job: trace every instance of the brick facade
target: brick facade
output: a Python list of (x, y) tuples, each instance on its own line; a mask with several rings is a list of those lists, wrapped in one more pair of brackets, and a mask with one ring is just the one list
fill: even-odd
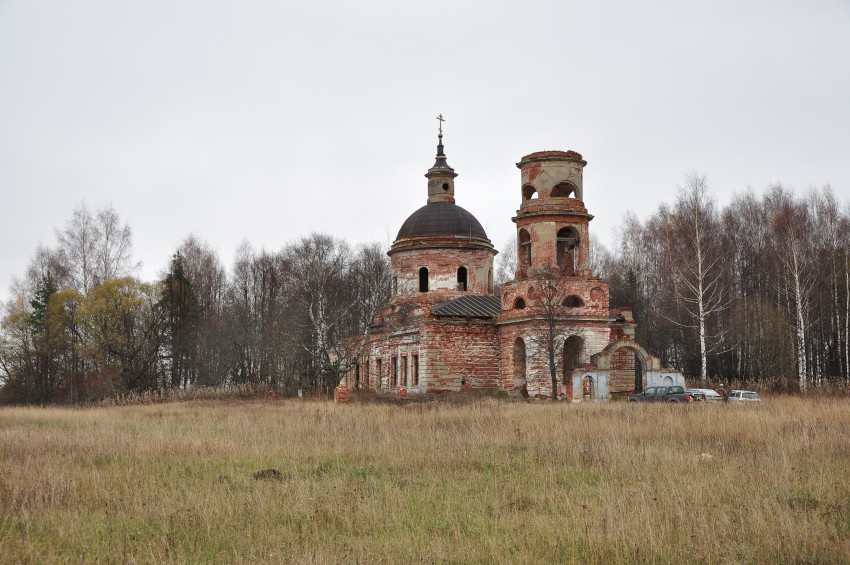
[[(593, 275), (589, 265), (589, 223), (592, 218), (582, 202), (584, 159), (576, 152), (550, 151), (528, 154), (517, 165), (521, 172), (520, 207), (515, 216), (519, 260), (516, 277), (501, 288), (498, 297), (488, 299), (498, 310), (485, 313), (460, 306), (462, 296), (493, 296), (493, 256), (497, 253), (476, 219), (455, 204), (455, 172), (446, 162), (441, 137), (435, 164), (428, 172), (428, 203), (409, 217), (389, 251), (393, 276), (392, 299), (375, 316), (367, 346), (361, 359), (356, 385), (349, 374), (347, 384), (375, 390), (395, 391), (404, 386), (407, 393), (448, 393), (503, 390), (516, 395), (549, 396), (552, 389), (549, 362), (548, 327), (555, 326), (554, 355), (559, 394), (579, 399), (582, 392), (570, 390), (586, 371), (598, 375), (594, 361), (604, 349), (605, 365), (610, 364), (610, 392), (627, 393), (640, 386), (646, 365), (639, 360), (635, 349), (621, 345), (633, 342), (635, 325), (630, 309), (610, 310), (608, 284)], [(438, 314), (444, 311), (444, 304), (458, 304), (451, 315)]]

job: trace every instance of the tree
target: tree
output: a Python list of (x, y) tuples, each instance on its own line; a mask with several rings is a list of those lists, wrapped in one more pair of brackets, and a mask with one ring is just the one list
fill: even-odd
[(53, 398), (55, 382), (54, 355), (53, 355), (51, 326), (47, 322), (48, 307), (50, 299), (57, 291), (55, 284), (48, 272), (42, 276), (36, 287), (35, 296), (30, 302), (32, 310), (29, 320), (35, 353), (35, 376), (36, 397), (39, 402), (50, 402)]
[(685, 186), (680, 187), (674, 211), (671, 215), (666, 239), (670, 272), (675, 273), (675, 294), (685, 318), (674, 322), (697, 331), (700, 356), (700, 378), (703, 389), (708, 386), (707, 371), (707, 355), (718, 348), (722, 334), (718, 332), (712, 332), (709, 326), (710, 318), (728, 309), (729, 305), (723, 280), (722, 255), (719, 246), (717, 214), (705, 176), (692, 172), (686, 176)]
[(131, 278), (109, 280), (98, 286), (87, 295), (80, 309), (82, 339), (80, 347), (82, 353), (89, 361), (92, 372), (89, 376), (88, 387), (94, 396), (114, 394), (129, 390), (140, 391), (154, 389), (164, 385), (159, 363), (159, 354), (163, 345), (165, 321), (159, 304), (159, 292), (155, 285), (139, 282)]
[(64, 229), (56, 232), (59, 245), (69, 272), (69, 283), (80, 292), (86, 293), (96, 286), (110, 279), (129, 276), (136, 266), (131, 263), (132, 241), (132, 232), (128, 225), (122, 225), (120, 219), (111, 205), (101, 209), (93, 216), (84, 203), (74, 209), (71, 218)]
[(810, 297), (814, 283), (813, 275), (810, 264), (809, 241), (812, 229), (809, 216), (805, 207), (794, 202), (792, 196), (780, 184), (771, 188), (768, 198), (770, 208), (773, 212), (771, 225), (775, 238), (774, 249), (780, 271), (777, 281), (777, 290), (786, 297), (794, 334), (797, 382), (801, 391), (805, 391), (810, 379), (807, 361), (806, 349), (808, 322), (807, 317)]
[(284, 249), (284, 255), (290, 267), (295, 298), (309, 329), (308, 340), (302, 345), (309, 351), (311, 367), (318, 383), (328, 396), (344, 374), (353, 369), (361, 355), (368, 337), (369, 326), (377, 310), (390, 296), (390, 271), (387, 259), (376, 245), (363, 246), (354, 253), (345, 242), (324, 234), (313, 234)]
[(189, 236), (178, 249), (181, 259), (184, 275), (191, 286), (197, 308), (197, 320), (193, 334), (194, 346), (194, 357), (191, 365), (188, 369), (191, 382), (206, 385), (221, 385), (226, 383), (228, 362), (225, 334), (224, 304), (227, 285), (225, 271), (216, 253), (210, 247), (193, 236)]
[(198, 320), (199, 319), (197, 301), (192, 285), (184, 271), (182, 258), (179, 252), (172, 257), (169, 271), (161, 282), (160, 306), (163, 311), (166, 327), (165, 333), (166, 349), (169, 365), (170, 379), (169, 386), (173, 388), (186, 387), (193, 379), (197, 349), (196, 336)]
[(528, 335), (535, 346), (545, 352), (547, 360), (547, 366), (550, 378), (552, 400), (558, 400), (558, 370), (556, 359), (558, 353), (564, 351), (564, 346), (569, 336), (564, 333), (567, 313), (567, 302), (569, 294), (556, 266), (548, 265), (537, 277), (531, 306), (534, 317), (543, 322), (539, 328)]
[[(517, 254), (517, 242), (515, 234), (506, 243), (497, 258), (497, 263), (495, 281), (495, 285), (496, 289), (500, 289), (502, 285), (514, 279), (519, 266)], [(496, 294), (500, 294), (497, 290)]]
[(2, 341), (0, 341), (0, 373), (2, 377), (4, 398), (9, 401), (24, 402), (37, 402), (37, 393), (35, 351), (30, 320), (31, 313), (28, 309), (23, 295), (19, 293), (7, 303), (1, 325), (2, 331)]

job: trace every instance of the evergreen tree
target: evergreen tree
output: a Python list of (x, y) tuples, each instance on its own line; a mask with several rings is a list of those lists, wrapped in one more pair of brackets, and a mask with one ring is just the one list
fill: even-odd
[(186, 386), (195, 381), (197, 370), (197, 334), (199, 315), (197, 300), (193, 287), (184, 270), (182, 257), (178, 251), (172, 258), (169, 272), (162, 281), (160, 304), (163, 310), (166, 326), (166, 356), (169, 362), (169, 381), (166, 385), (174, 388)]

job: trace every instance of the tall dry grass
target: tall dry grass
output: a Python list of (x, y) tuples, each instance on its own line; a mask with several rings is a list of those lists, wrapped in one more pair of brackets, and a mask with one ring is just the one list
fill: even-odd
[(526, 403), (485, 399), (473, 402), (396, 405), (286, 401), (212, 401), (82, 409), (15, 408), (0, 410), (0, 562), (230, 562), (389, 563), (393, 562), (796, 563), (850, 562), (850, 404), (846, 400), (778, 398), (753, 406)]

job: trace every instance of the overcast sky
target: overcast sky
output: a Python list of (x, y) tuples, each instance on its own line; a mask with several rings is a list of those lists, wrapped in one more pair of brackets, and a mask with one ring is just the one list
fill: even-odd
[(706, 174), (721, 205), (749, 186), (759, 192), (778, 181), (800, 192), (829, 183), (841, 201), (850, 203), (850, 0), (633, 1), (417, 2), (100, 1), (0, 0), (0, 298), (6, 298), (12, 276), (21, 276), (38, 243), (55, 246), (55, 235), (82, 201), (93, 210), (111, 204), (132, 229), (141, 278), (152, 280), (189, 233), (209, 243), (228, 266), (242, 240), (271, 251), (313, 231), (330, 233), (355, 243), (376, 240), (389, 245), (406, 217), (426, 201), (425, 171), (434, 163), (438, 112), (443, 114), (447, 160), (457, 171), (456, 202), (477, 216), (498, 249), (509, 240), (520, 199), (518, 159), (543, 149), (577, 150), (587, 159), (584, 193), (593, 232), (607, 243), (627, 210), (644, 219), (663, 201), (671, 202), (687, 171)]

